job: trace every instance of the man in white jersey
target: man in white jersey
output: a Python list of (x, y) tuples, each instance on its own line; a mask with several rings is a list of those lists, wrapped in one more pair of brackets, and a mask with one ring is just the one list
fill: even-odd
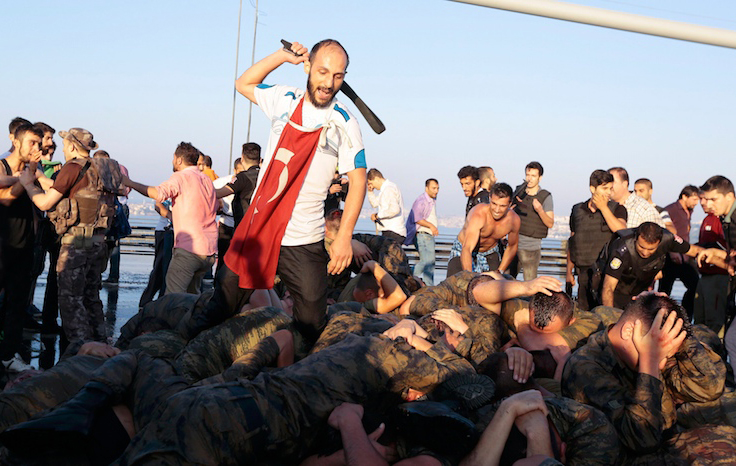
[[(252, 66), (236, 82), (236, 90), (261, 108), (271, 122), (271, 130), (256, 190), (250, 208), (237, 228), (223, 266), (216, 277), (214, 297), (202, 315), (194, 316), (187, 332), (191, 335), (211, 326), (236, 313), (248, 300), (253, 289), (272, 287), (276, 271), (295, 301), (294, 314), (298, 328), (308, 340), (315, 341), (325, 324), (327, 273), (338, 274), (352, 261), (351, 237), (365, 195), (366, 165), (360, 128), (356, 119), (335, 97), (343, 82), (349, 61), (347, 53), (337, 41), (325, 40), (315, 44), (310, 53), (300, 43), (293, 43), (290, 51), (280, 49)], [(324, 201), (336, 170), (347, 175), (351, 188), (347, 196), (340, 230), (327, 255), (324, 245)], [(263, 84), (264, 79), (283, 63), (302, 64), (308, 76), (307, 90), (287, 86)]]

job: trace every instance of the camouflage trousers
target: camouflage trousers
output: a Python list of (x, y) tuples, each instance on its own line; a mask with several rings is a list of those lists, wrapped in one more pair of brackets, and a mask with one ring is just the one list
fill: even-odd
[(218, 465), (258, 464), (257, 460), (266, 445), (268, 428), (263, 424), (262, 415), (249, 391), (237, 382), (222, 384), (193, 387), (172, 396), (162, 403), (163, 408), (157, 418), (136, 434), (121, 458), (114, 464), (121, 465), (144, 464), (183, 464)]
[(79, 355), (60, 362), (50, 369), (36, 376), (30, 378), (0, 393), (0, 432), (11, 426), (29, 420), (35, 415), (45, 410), (55, 407), (68, 400), (78, 392), (90, 378), (95, 370), (103, 364), (104, 359), (88, 355)]
[(94, 244), (88, 248), (77, 248), (73, 245), (62, 245), (57, 265), (59, 297), (58, 302), (64, 333), (70, 342), (78, 340), (92, 340), (103, 341), (107, 339), (107, 332), (105, 328), (103, 306), (99, 296), (101, 285), (101, 275), (106, 265), (107, 248), (104, 242)]

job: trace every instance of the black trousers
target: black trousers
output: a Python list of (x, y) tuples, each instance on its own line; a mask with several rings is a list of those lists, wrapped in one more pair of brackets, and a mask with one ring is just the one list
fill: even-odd
[(35, 278), (33, 274), (33, 261), (34, 253), (33, 246), (19, 249), (4, 245), (0, 259), (5, 272), (3, 283), (0, 283), (0, 287), (5, 289), (4, 300), (2, 308), (4, 337), (0, 344), (0, 359), (5, 360), (11, 359), (16, 352), (20, 352), (23, 339), (23, 327), (30, 294)]
[(700, 277), (697, 271), (690, 262), (685, 262), (681, 264), (677, 264), (667, 257), (665, 265), (663, 269), (663, 277), (660, 281), (658, 290), (669, 295), (671, 293), (675, 280), (679, 278), (687, 289), (682, 299), (682, 305), (687, 312), (688, 316), (692, 319), (694, 311), (694, 301), (697, 285)]
[(160, 296), (164, 296), (166, 288), (165, 278), (172, 255), (174, 239), (174, 233), (172, 228), (167, 230), (159, 231), (155, 231), (155, 241), (154, 248), (155, 254), (153, 267), (149, 277), (149, 282), (140, 299), (138, 307), (142, 307), (153, 299), (158, 291)]
[[(326, 324), (327, 290), (327, 264), (329, 259), (323, 241), (311, 244), (300, 246), (281, 246), (278, 264), (277, 273), (289, 291), (294, 301), (295, 328), (311, 343), (315, 342)], [(194, 314), (184, 331), (186, 337), (192, 338), (202, 331), (220, 323), (239, 312), (243, 305), (247, 304), (254, 290), (239, 288), (239, 277), (224, 262), (215, 279), (213, 297), (201, 312)]]
[(224, 263), (224, 257), (229, 247), (234, 231), (234, 227), (230, 227), (220, 223), (218, 226), (218, 243), (217, 241), (218, 255), (217, 264), (215, 273), (217, 274)]
[(576, 267), (576, 271), (578, 276), (578, 283), (577, 302), (579, 310), (589, 310), (597, 305), (589, 286), (590, 279), (592, 272), (591, 267)]
[(392, 231), (386, 230), (385, 230), (381, 232), (381, 236), (387, 237), (395, 240), (399, 245), (403, 244), (406, 238), (406, 237)]

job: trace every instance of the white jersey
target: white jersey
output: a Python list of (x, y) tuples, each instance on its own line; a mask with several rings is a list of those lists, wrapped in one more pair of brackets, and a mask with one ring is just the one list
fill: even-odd
[[(234, 194), (232, 194), (219, 199), (223, 202), (221, 212), (219, 216), (218, 222), (226, 226), (234, 228), (235, 227), (232, 207), (232, 203), (234, 199)], [(223, 187), (234, 180), (234, 175), (229, 175), (218, 178), (212, 182), (216, 190)]]
[[(356, 119), (343, 104), (334, 99), (327, 108), (318, 109), (305, 100), (302, 111), (302, 127), (314, 128), (331, 124), (326, 135), (326, 146), (319, 146), (309, 168), (281, 242), (282, 246), (295, 246), (311, 244), (324, 239), (324, 203), (335, 172), (346, 173), (358, 168), (366, 168), (364, 149), (360, 129)], [(294, 87), (277, 85), (273, 86), (259, 84), (254, 91), (257, 104), (271, 121), (271, 128), (267, 149), (263, 156), (263, 165), (258, 178), (258, 187), (270, 163), (282, 132), (290, 116), (306, 91)]]

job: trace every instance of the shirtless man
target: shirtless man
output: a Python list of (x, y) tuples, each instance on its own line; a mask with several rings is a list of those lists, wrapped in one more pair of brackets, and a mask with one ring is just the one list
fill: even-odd
[[(509, 210), (511, 199), (512, 191), (509, 185), (505, 183), (496, 183), (491, 190), (491, 204), (479, 204), (468, 213), (464, 226), (453, 245), (447, 273), (448, 277), (462, 270), (481, 272), (497, 270), (502, 271), (506, 270), (517, 253), (520, 224), (519, 216), (514, 212)], [(508, 234), (508, 244), (502, 258), (500, 256), (499, 241)]]

